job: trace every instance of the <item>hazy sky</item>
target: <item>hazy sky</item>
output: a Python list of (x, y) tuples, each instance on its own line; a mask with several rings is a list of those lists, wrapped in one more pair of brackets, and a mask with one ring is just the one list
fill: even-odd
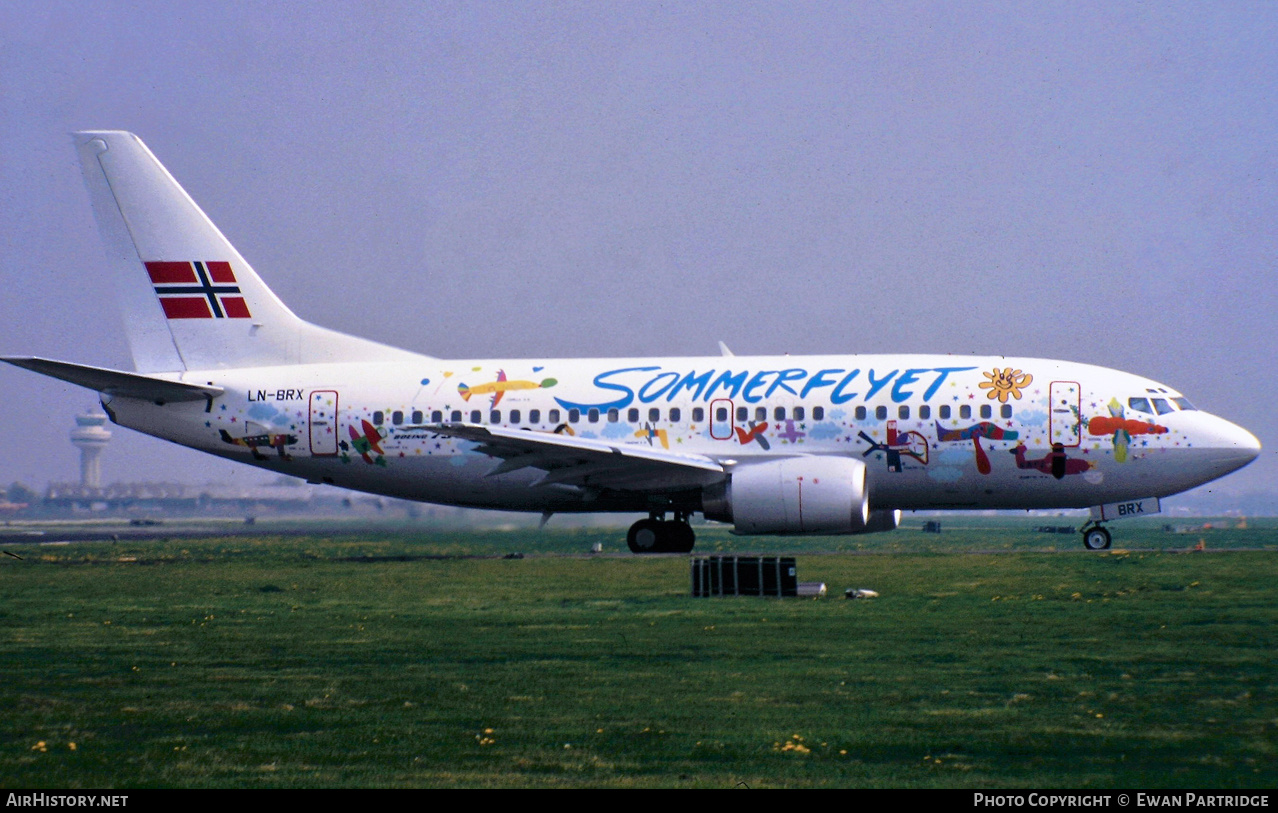
[[(1023, 355), (1086, 361), (1146, 375), (1180, 389), (1200, 406), (1250, 428), (1267, 447), (1258, 462), (1218, 484), (1225, 494), (1278, 489), (1274, 359), (1278, 244), (1278, 5), (1271, 3), (494, 3), (0, 3), (0, 354), (31, 354), (126, 369), (132, 367), (69, 133), (82, 128), (136, 131), (275, 291), (303, 318), (440, 357), (716, 354), (720, 338), (737, 353), (941, 352)], [(78, 478), (78, 456), (66, 436), (94, 394), (5, 365), (0, 371), (0, 482)], [(259, 472), (116, 428), (103, 468), (106, 480), (260, 480)]]

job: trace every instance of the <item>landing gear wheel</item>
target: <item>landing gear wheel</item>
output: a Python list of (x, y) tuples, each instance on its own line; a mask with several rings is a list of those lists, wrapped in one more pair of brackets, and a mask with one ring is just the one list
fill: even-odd
[(662, 526), (664, 524), (654, 519), (639, 520), (631, 526), (627, 534), (627, 543), (630, 550), (637, 554), (653, 553), (661, 551), (664, 534)]
[(682, 521), (675, 521), (667, 524), (666, 530), (668, 534), (669, 551), (679, 553), (688, 553), (692, 551), (695, 544), (695, 534), (689, 523)]
[(695, 534), (688, 522), (681, 520), (665, 521), (654, 518), (650, 518), (633, 523), (627, 534), (627, 544), (632, 552), (638, 554), (661, 553), (690, 553), (695, 544)]
[(1112, 540), (1110, 532), (1106, 528), (1098, 526), (1085, 531), (1083, 534), (1083, 544), (1089, 550), (1105, 550), (1110, 548)]

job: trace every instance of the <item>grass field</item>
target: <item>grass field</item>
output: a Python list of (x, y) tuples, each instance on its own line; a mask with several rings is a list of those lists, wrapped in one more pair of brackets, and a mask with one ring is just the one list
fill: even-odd
[[(827, 581), (832, 597), (821, 599), (689, 599), (687, 558), (541, 555), (502, 560), (502, 553), (581, 553), (597, 540), (616, 551), (616, 531), (429, 532), (384, 528), (374, 533), (5, 547), (23, 559), (0, 555), (0, 703), (0, 786), (8, 788), (142, 787), (660, 786), (841, 787), (1273, 787), (1278, 781), (1278, 560), (1275, 522), (1167, 535), (1155, 523), (1116, 524), (1114, 536), (1132, 552), (1085, 553), (1077, 537), (1031, 533), (1042, 519), (943, 518), (946, 530), (818, 540), (742, 539), (703, 529), (697, 549), (796, 552), (801, 579)], [(855, 602), (838, 597), (846, 587), (873, 587), (882, 597)], [(1206, 552), (1182, 552), (1202, 539)]]

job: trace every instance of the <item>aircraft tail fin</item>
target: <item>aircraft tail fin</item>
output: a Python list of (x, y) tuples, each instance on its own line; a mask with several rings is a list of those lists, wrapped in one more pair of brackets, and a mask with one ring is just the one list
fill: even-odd
[(419, 355), (325, 329), (301, 320), (282, 303), (136, 135), (121, 131), (87, 131), (74, 134), (81, 165), (125, 313), (126, 329), (137, 371), (154, 372), (350, 361), (377, 362)]

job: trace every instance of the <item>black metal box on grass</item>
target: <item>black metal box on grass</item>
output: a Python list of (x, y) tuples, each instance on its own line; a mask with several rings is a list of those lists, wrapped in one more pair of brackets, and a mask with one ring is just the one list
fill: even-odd
[(798, 586), (796, 562), (795, 557), (759, 556), (710, 556), (691, 558), (691, 589), (693, 597), (728, 596), (751, 596), (794, 597), (798, 595)]

